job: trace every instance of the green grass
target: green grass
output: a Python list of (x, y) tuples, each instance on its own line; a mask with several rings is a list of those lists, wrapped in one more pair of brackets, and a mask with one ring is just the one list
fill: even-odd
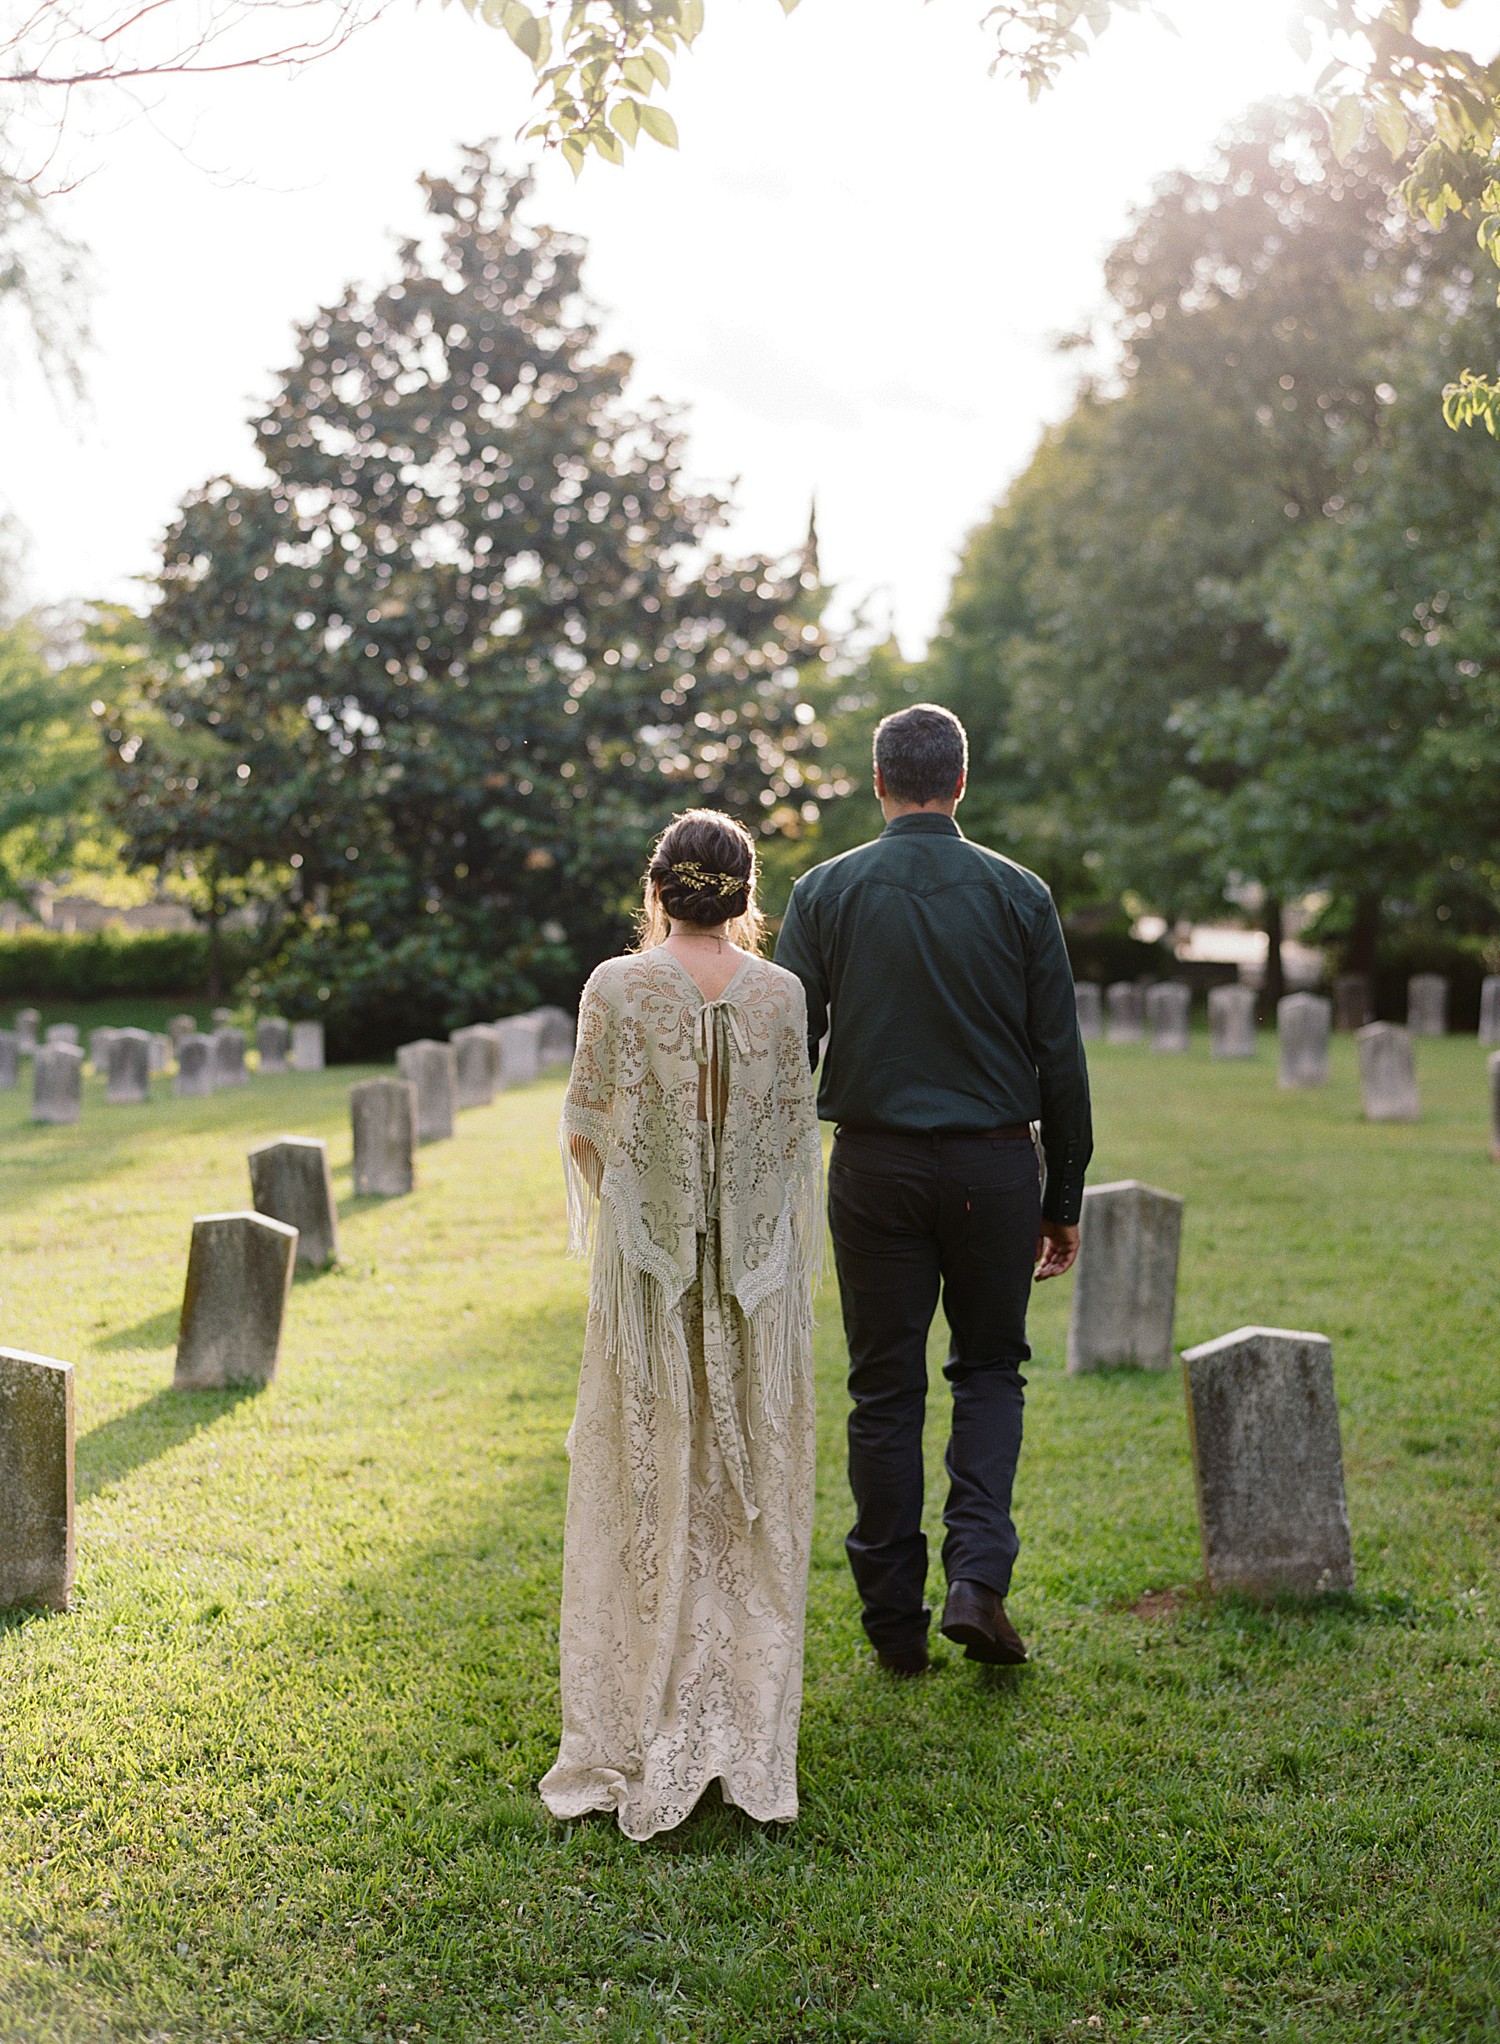
[[(128, 994), (91, 1000), (40, 999), (34, 1002), (8, 1002), (0, 1007), (0, 1028), (13, 1028), (15, 1011), (26, 1005), (35, 1006), (41, 1015), (40, 1032), (57, 1023), (75, 1023), (85, 1035), (96, 1027), (136, 1027), (164, 1033), (170, 1018), (184, 1012), (194, 1014), (201, 1030), (211, 1030), (210, 1010), (219, 1003), (202, 994), (196, 997), (165, 997)], [(250, 1020), (250, 1011), (228, 1002), (235, 1007), (240, 1021)]]
[[(424, 1151), (419, 1193), (391, 1203), (350, 1199), (344, 1072), (269, 1079), (217, 1099), (110, 1110), (90, 1079), (81, 1128), (31, 1128), (21, 1095), (0, 1095), (0, 1338), (78, 1365), (80, 1558), (76, 1612), (0, 1625), (0, 2038), (53, 2040), (654, 2039), (1450, 2040), (1500, 2039), (1500, 1674), (1492, 1566), (1500, 1520), (1499, 1171), (1487, 1162), (1481, 1052), (1458, 1040), (1421, 1046), (1424, 1122), (1386, 1129), (1360, 1122), (1347, 1041), (1324, 1093), (1280, 1096), (1268, 1048), (1247, 1067), (1098, 1049), (1099, 1179), (1137, 1174), (1188, 1199), (1178, 1336), (1185, 1345), (1252, 1320), (1327, 1331), (1334, 1343), (1360, 1589), (1326, 1608), (1261, 1609), (1203, 1599), (1178, 1375), (1064, 1378), (1065, 1280), (1040, 1294), (1018, 1514), (1025, 1545), (1011, 1608), (1036, 1654), (1029, 1670), (988, 1675), (949, 1652), (925, 1683), (894, 1685), (871, 1667), (845, 1572), (840, 1338), (830, 1299), (819, 1330), (821, 1451), (798, 1825), (768, 1833), (711, 1801), (677, 1833), (641, 1848), (600, 1820), (556, 1827), (534, 1793), (556, 1741), (556, 1620), (565, 1457), (585, 1287), (564, 1260), (552, 1082), (463, 1117), (456, 1141)], [(343, 1264), (296, 1286), (279, 1382), (264, 1395), (175, 1394), (167, 1387), (190, 1217), (245, 1202), (248, 1143), (283, 1130), (329, 1136), (342, 1203)]]

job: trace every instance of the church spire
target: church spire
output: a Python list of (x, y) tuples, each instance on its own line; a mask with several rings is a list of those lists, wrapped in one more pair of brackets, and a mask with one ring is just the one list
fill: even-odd
[(800, 578), (803, 588), (817, 588), (821, 586), (816, 500), (815, 492), (811, 500), (807, 533), (802, 552)]

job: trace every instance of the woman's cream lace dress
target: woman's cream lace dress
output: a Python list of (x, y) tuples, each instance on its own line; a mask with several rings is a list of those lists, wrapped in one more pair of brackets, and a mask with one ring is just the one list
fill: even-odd
[(768, 961), (747, 959), (718, 1000), (709, 1003), (670, 952), (656, 950), (606, 962), (586, 986), (562, 1128), (572, 1250), (593, 1255), (590, 1307), (571, 1452), (561, 1625), (562, 1746), (540, 1792), (557, 1817), (613, 1808), (625, 1833), (640, 1840), (681, 1822), (715, 1778), (727, 1799), (761, 1821), (794, 1819), (805, 1603), (814, 1481), (810, 1301), (822, 1244), (821, 1159), (800, 982)]

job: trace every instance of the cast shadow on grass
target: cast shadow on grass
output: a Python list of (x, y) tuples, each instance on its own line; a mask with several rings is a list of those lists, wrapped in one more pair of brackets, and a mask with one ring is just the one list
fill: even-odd
[(177, 1338), (181, 1305), (173, 1305), (130, 1326), (106, 1335), (92, 1344), (96, 1354), (159, 1350), (172, 1346)]
[(225, 1416), (262, 1387), (239, 1385), (217, 1390), (162, 1389), (140, 1405), (95, 1428), (78, 1441), (76, 1449), (76, 1489), (80, 1501), (121, 1480), (146, 1463), (177, 1448)]

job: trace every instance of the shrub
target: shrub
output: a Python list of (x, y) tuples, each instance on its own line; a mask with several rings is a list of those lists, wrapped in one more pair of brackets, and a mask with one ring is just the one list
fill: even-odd
[[(110, 928), (87, 934), (25, 932), (0, 937), (0, 999), (28, 1001), (79, 1001), (135, 995), (189, 996), (203, 993), (210, 983), (208, 934), (201, 930), (131, 932)], [(246, 971), (253, 953), (253, 941), (241, 933), (220, 935), (222, 969), (226, 987)]]

